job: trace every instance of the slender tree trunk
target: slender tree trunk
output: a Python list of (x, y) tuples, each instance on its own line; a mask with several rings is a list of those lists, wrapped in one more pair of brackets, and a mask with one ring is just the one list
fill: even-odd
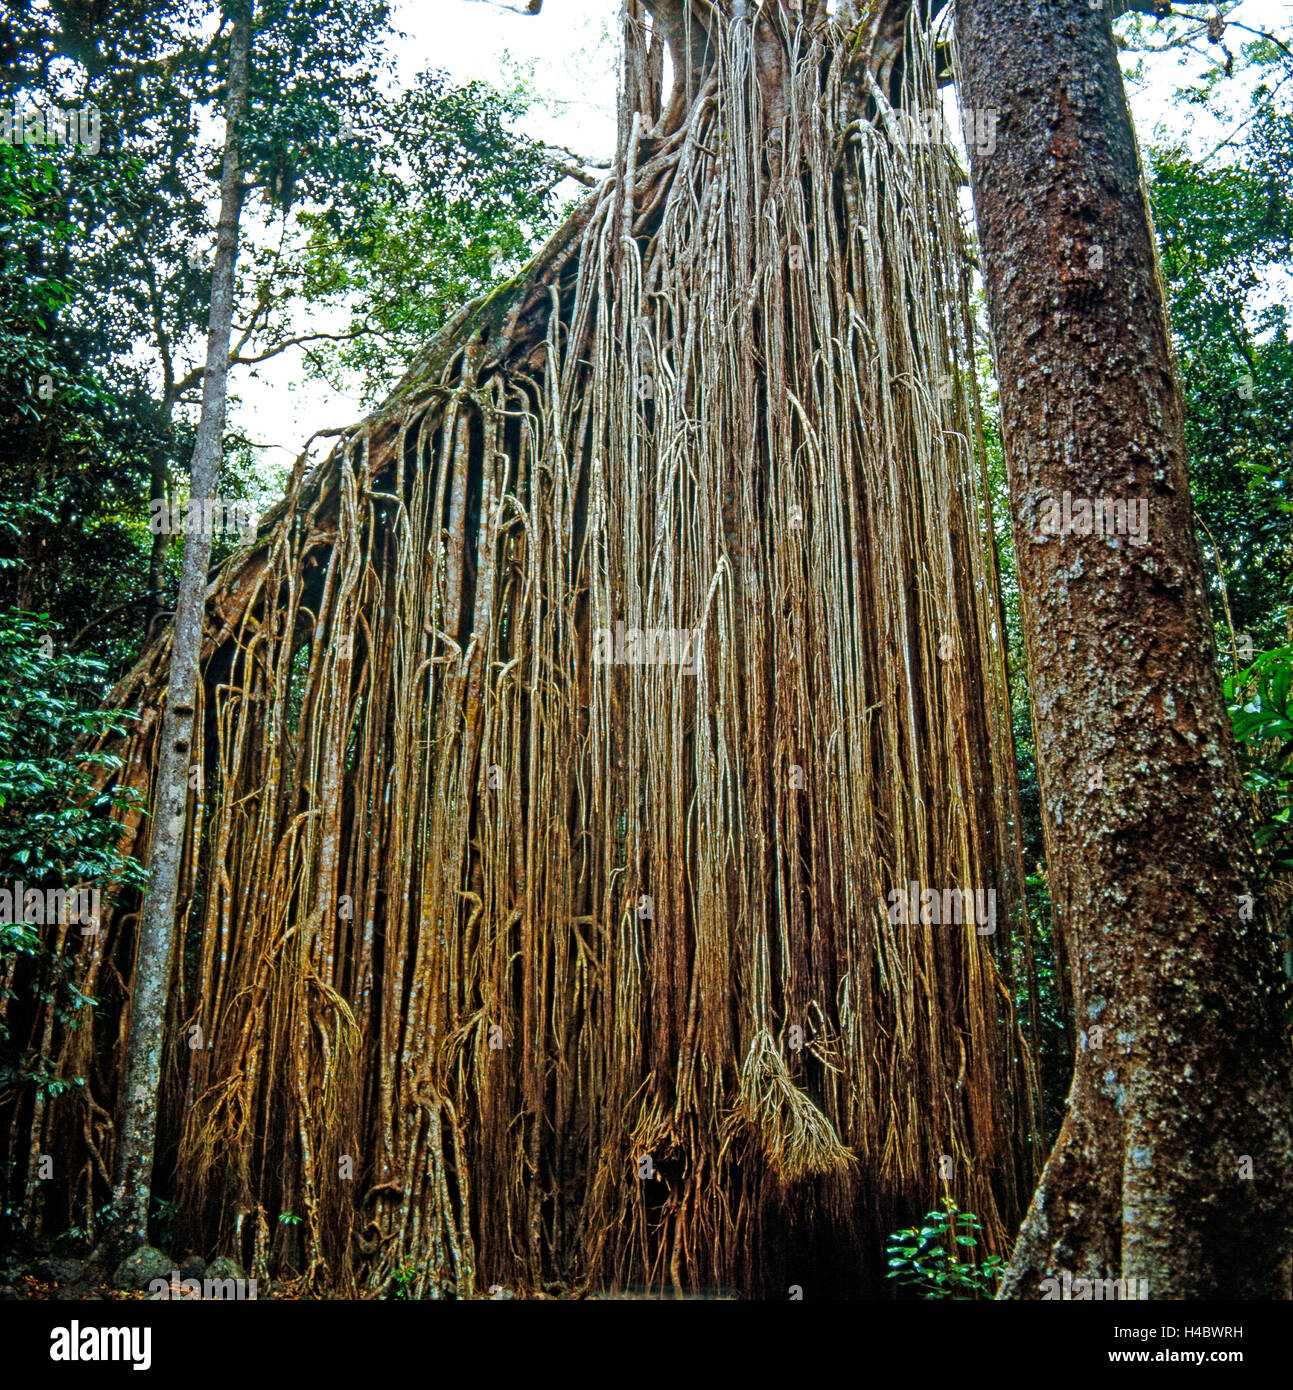
[(1214, 638), (1188, 489), (1182, 411), (1136, 146), (1106, 11), (1083, 0), (961, 0), (958, 10), (963, 109), (996, 115), (996, 141), (971, 142), (973, 189), (996, 352), (1048, 853), (1055, 901), (1071, 962), (1077, 1024), (1085, 1035), (1062, 1129), (1021, 1232), (1002, 1297), (1036, 1299), (1047, 1276), (1146, 1279), (1150, 1298), (1288, 1297), (1290, 1268), (1289, 1073), (1274, 938), (1249, 895), (1255, 892), (1250, 823), (1215, 670)]
[[(120, 1241), (137, 1243), (146, 1238), (164, 1027), (174, 939), (177, 884), (183, 853), (189, 767), (208, 567), (212, 545), (211, 527), (201, 526), (186, 533), (175, 621), (171, 664), (155, 785), (149, 883), (142, 907), (126, 1059), (126, 1076), (114, 1198)], [(191, 465), (190, 494), (194, 507), (212, 495), (218, 476), (225, 416), (235, 266), (242, 193), (238, 129), (247, 101), (252, 0), (239, 4), (231, 38), (220, 205), (201, 416)]]

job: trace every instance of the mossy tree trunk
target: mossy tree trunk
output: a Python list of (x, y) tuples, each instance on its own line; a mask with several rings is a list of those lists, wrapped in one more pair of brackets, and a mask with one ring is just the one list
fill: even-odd
[(1074, 1007), (1082, 1038), (1066, 1118), (1017, 1244), (1003, 1297), (1037, 1298), (1047, 1276), (1145, 1279), (1151, 1298), (1288, 1297), (1290, 1270), (1290, 1088), (1283, 984), (1272, 934), (1257, 907), (1250, 817), (1219, 687), (1215, 648), (1188, 483), (1181, 404), (1135, 139), (1106, 11), (1083, 0), (960, 0), (957, 23), (963, 109), (996, 115), (995, 149), (971, 149), (973, 189), (996, 354), (1051, 887), (1073, 974)]

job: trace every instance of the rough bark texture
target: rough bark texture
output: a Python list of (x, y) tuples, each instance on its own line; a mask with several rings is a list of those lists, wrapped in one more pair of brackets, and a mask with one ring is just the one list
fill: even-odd
[[(167, 1008), (176, 925), (176, 903), (181, 864), (189, 831), (186, 820), (208, 571), (214, 535), (204, 526), (186, 533), (154, 782), (148, 884), (142, 904), (131, 997), (117, 1149), (114, 1203), (122, 1243), (138, 1243), (146, 1238)], [(243, 201), (238, 129), (247, 99), (252, 0), (239, 4), (231, 34), (220, 203), (201, 414), (190, 471), (190, 498), (195, 506), (214, 494), (222, 455), (239, 220)]]
[[(1047, 1276), (1147, 1279), (1151, 1298), (1288, 1297), (1290, 1266), (1289, 1067), (1275, 944), (1261, 914), (1244, 910), (1254, 888), (1250, 825), (1214, 664), (1214, 643), (1187, 480), (1182, 414), (1137, 151), (1106, 13), (1082, 0), (962, 0), (957, 9), (963, 107), (998, 114), (994, 152), (971, 151), (974, 195), (996, 351), (1049, 863), (1055, 906), (1072, 964), (1076, 1015), (1088, 1043), (1078, 1055), (1068, 1113), (1017, 1245), (1003, 1297), (1036, 1298)], [(1147, 502), (1147, 541), (1111, 534), (1051, 534), (1065, 492), (1074, 500)]]

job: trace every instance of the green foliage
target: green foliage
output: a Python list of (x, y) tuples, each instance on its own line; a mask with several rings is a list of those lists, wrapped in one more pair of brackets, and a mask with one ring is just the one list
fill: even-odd
[(22, 876), (29, 884), (90, 881), (100, 885), (135, 882), (133, 862), (119, 854), (118, 843), (125, 831), (107, 815), (112, 807), (124, 804), (116, 792), (93, 793), (91, 780), (93, 767), (116, 770), (120, 760), (109, 754), (74, 755), (68, 751), (80, 740), (120, 729), (120, 716), (96, 707), (102, 688), (103, 664), (92, 659), (53, 655), (47, 617), (10, 610), (0, 617), (0, 794), (0, 876)]
[[(22, 145), (0, 149), (0, 494), (36, 505), (18, 530), (0, 538), (0, 559), (22, 561), (0, 574), (0, 603), (49, 612), (61, 642), (91, 649), (123, 672), (139, 651), (149, 616), (170, 608), (183, 537), (155, 538), (146, 526), (150, 496), (183, 503), (201, 380), (212, 266), (211, 205), (219, 175), (231, 7), (204, 0), (126, 1), (110, 7), (19, 7), (10, 98), (29, 108), (97, 106), (103, 127), (97, 152)], [(337, 374), (337, 389), (352, 396), (357, 375), (368, 401), (381, 397), (451, 311), (524, 259), (549, 222), (551, 173), (538, 146), (512, 133), (528, 97), (427, 74), (407, 93), (391, 95), (393, 30), (389, 0), (256, 0), (248, 108), (239, 136), (247, 201), (238, 264), (235, 350), (245, 372), (303, 337), (309, 371)], [(276, 499), (264, 449), (230, 431), (218, 491), (225, 498)], [(343, 325), (340, 342), (310, 333), (332, 314)]]
[(1289, 697), (1293, 679), (1293, 647), (1283, 646), (1261, 654), (1247, 669), (1225, 678), (1223, 687), (1246, 783), (1259, 811), (1255, 836), (1266, 877), (1278, 879), (1293, 875), (1293, 700)]
[[(138, 804), (127, 793), (114, 789), (98, 792), (93, 783), (95, 767), (111, 773), (120, 763), (111, 756), (70, 754), (75, 741), (115, 728), (114, 716), (97, 709), (103, 677), (102, 663), (53, 654), (49, 618), (11, 610), (0, 614), (0, 883), (11, 890), (17, 880), (32, 888), (98, 887), (102, 902), (120, 888), (143, 885), (143, 868), (120, 849), (125, 827), (110, 814)], [(0, 924), (0, 983), (7, 1001), (19, 997), (18, 983), (29, 983), (42, 1000), (53, 1000), (60, 1019), (73, 1024), (80, 1009), (92, 1003), (73, 986), (68, 958), (53, 952), (40, 924), (14, 921)], [(26, 1049), (10, 1031), (10, 1013), (0, 1011), (0, 1095), (25, 1084), (52, 1095), (69, 1083), (53, 1076), (45, 1059)]]
[(983, 1245), (980, 1221), (973, 1213), (959, 1211), (953, 1199), (944, 1197), (940, 1210), (926, 1213), (922, 1226), (901, 1230), (890, 1236), (886, 1251), (888, 1267), (887, 1276), (917, 1291), (926, 1299), (981, 1299), (993, 1297), (1004, 1266), (1004, 1260), (998, 1256), (977, 1253)]
[(249, 106), (240, 135), (242, 162), (251, 186), (263, 190), (265, 201), (286, 213), (299, 201), (325, 205), (331, 224), (340, 232), (362, 217), (372, 195), (375, 170), (372, 149), (365, 142), (338, 137), (348, 130), (370, 128), (382, 119), (381, 81), (391, 70), (386, 41), (394, 37), (387, 0), (347, 0), (322, 6), (315, 0), (257, 0), (249, 68)]
[[(1219, 624), (1227, 599), (1234, 628), (1249, 633), (1259, 647), (1283, 637), (1293, 573), (1293, 329), (1283, 288), (1293, 267), (1293, 61), (1263, 39), (1243, 47), (1244, 65), (1259, 75), (1244, 110), (1236, 113), (1238, 137), (1198, 158), (1179, 145), (1161, 145), (1149, 151), (1147, 174), (1186, 403), (1185, 425), (1195, 510), (1207, 532), (1201, 535)], [(1203, 87), (1180, 94), (1184, 103), (1226, 101), (1225, 72), (1214, 68)]]
[[(1048, 1144), (1058, 1131), (1072, 1078), (1073, 1056), (1067, 1005), (1067, 982), (1061, 959), (1049, 883), (1042, 863), (1026, 880), (1032, 935), (1032, 947), (1035, 978), (1036, 1040), (1040, 1071), (1043, 1141)], [(1033, 1029), (1030, 1001), (1022, 986), (1016, 992), (1016, 1017), (1027, 1034)], [(1016, 943), (1016, 980), (1023, 981), (1022, 943)]]
[(422, 72), (411, 89), (385, 107), (383, 159), (390, 169), (361, 229), (339, 228), (327, 212), (304, 212), (299, 219), (309, 237), (297, 265), (301, 296), (311, 302), (348, 306), (353, 326), (345, 339), (307, 352), (309, 374), (340, 384), (360, 377), (364, 405), (374, 405), (456, 309), (518, 270), (558, 215), (551, 192), (554, 176), (539, 145), (514, 133), (515, 123), (525, 110), (526, 97), (518, 88), (503, 93), (479, 81), (455, 87), (439, 71)]
[[(1013, 736), (1020, 802), (1019, 836), (1024, 863), (1035, 867), (1026, 880), (1029, 922), (1012, 936), (1015, 1016), (1026, 1038), (1036, 1047), (1040, 1068), (1042, 1144), (1047, 1144), (1058, 1130), (1073, 1071), (1066, 1009), (1067, 983), (1060, 962), (1046, 868), (1036, 751), (1030, 710), (1027, 661), (1011, 517), (1012, 513), (991, 357), (982, 349), (978, 360), (984, 408), (983, 428), (987, 484), (1000, 577)], [(1026, 949), (1031, 946), (1034, 980), (1030, 998)], [(979, 315), (987, 315), (981, 295), (975, 301)]]
[(170, 1248), (173, 1240), (179, 1213), (178, 1205), (175, 1201), (154, 1196), (151, 1203), (150, 1225), (152, 1237), (164, 1248)]
[(99, 621), (100, 650), (124, 660), (133, 651), (134, 641), (112, 648), (130, 624), (115, 625), (110, 616), (132, 595), (132, 578), (147, 564), (147, 528), (130, 524), (131, 513), (145, 512), (149, 458), (164, 446), (163, 434), (136, 367), (124, 365), (135, 353), (135, 335), (117, 310), (117, 281), (125, 274), (108, 252), (115, 238), (102, 234), (109, 208), (131, 200), (131, 186), (139, 177), (139, 161), (23, 146), (0, 146), (0, 464), (0, 493), (30, 506), (21, 516), (12, 512), (0, 540), (0, 559), (22, 561), (0, 577), (0, 601), (48, 611), (64, 641), (77, 634), (91, 614)]
[(68, 222), (49, 218), (48, 208), (55, 184), (56, 171), (53, 161), (34, 148), (0, 144), (0, 284), (0, 409), (38, 419), (37, 395), (39, 378), (57, 368), (46, 339), (49, 323), (72, 298), (74, 286), (25, 253), (35, 238), (64, 242), (71, 232)]

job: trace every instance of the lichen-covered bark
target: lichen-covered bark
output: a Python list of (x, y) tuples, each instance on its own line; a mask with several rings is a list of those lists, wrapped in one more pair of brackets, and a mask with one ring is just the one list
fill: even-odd
[[(1190, 501), (1178, 390), (1137, 153), (1106, 13), (1082, 0), (964, 0), (957, 8), (963, 108), (997, 114), (995, 149), (971, 150), (973, 188), (995, 344), (1053, 898), (1073, 966), (1074, 1006), (1087, 1043), (1078, 1055), (1067, 1117), (1018, 1242), (1003, 1296), (1032, 1299), (1047, 1275), (1145, 1278), (1152, 1298), (1288, 1297), (1290, 1265), (1289, 1072), (1275, 944), (1260, 912), (1247, 911), (1255, 890), (1250, 826), (1216, 674), (1214, 643)], [(1122, 533), (1082, 534), (1081, 500), (1147, 505), (1147, 534)]]

